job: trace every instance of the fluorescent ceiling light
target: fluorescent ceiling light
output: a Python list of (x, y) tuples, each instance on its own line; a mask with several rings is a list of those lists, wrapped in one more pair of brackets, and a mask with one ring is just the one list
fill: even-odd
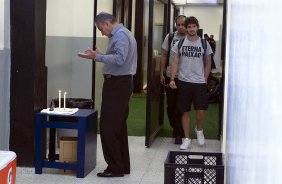
[(217, 0), (172, 0), (176, 5), (180, 5), (191, 4), (204, 4), (202, 3), (209, 4), (216, 4), (217, 2)]
[(186, 0), (173, 0), (173, 2), (177, 5), (182, 5), (186, 4)]
[(217, 0), (186, 0), (187, 3), (209, 3), (207, 4), (211, 3), (213, 4), (218, 2), (217, 1)]

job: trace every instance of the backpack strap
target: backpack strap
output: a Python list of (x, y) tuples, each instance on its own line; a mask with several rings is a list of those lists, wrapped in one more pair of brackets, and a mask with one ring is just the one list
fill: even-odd
[(168, 48), (172, 47), (171, 46), (172, 41), (174, 37), (174, 33), (175, 35), (174, 31), (173, 33), (169, 33), (168, 44)]
[(205, 39), (201, 38), (201, 40), (202, 46), (204, 50), (203, 59), (204, 64), (205, 64), (206, 58), (206, 57), (207, 43)]
[(185, 38), (183, 38), (179, 40), (178, 45), (179, 55), (182, 55), (180, 53), (180, 49), (182, 46), (184, 42)]
[(174, 35), (176, 33), (172, 32), (174, 33), (169, 33), (168, 42), (168, 49), (167, 58), (166, 67), (170, 66), (169, 65), (169, 60), (171, 47), (172, 39), (173, 41)]

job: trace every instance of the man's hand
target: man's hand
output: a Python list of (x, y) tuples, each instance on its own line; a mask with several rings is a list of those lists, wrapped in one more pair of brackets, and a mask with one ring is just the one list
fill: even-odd
[(163, 85), (165, 85), (165, 76), (164, 75), (160, 75), (160, 83)]
[(173, 80), (171, 81), (170, 81), (169, 85), (172, 89), (176, 89), (177, 87), (174, 80)]
[(95, 50), (97, 54), (102, 54), (102, 51), (100, 50), (101, 49), (96, 46), (95, 49), (97, 50)]
[(88, 49), (83, 52), (79, 52), (78, 55), (80, 57), (87, 59), (91, 59), (95, 60), (97, 54), (101, 53), (100, 49), (98, 48), (97, 47), (95, 51), (90, 49), (89, 47)]

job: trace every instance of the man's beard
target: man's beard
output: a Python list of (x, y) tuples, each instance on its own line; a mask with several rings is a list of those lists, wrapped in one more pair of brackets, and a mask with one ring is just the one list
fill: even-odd
[(193, 36), (197, 35), (197, 32), (192, 31), (194, 32), (189, 32), (188, 30), (188, 34), (189, 36)]

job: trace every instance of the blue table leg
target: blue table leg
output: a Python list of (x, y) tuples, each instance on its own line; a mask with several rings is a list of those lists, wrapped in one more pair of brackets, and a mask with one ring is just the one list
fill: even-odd
[(35, 136), (35, 158), (36, 156), (35, 163), (35, 173), (38, 174), (42, 174), (42, 119), (41, 115), (37, 114), (36, 116), (36, 120), (35, 131), (36, 131)]
[(86, 118), (78, 118), (78, 138), (77, 155), (77, 168), (76, 173), (77, 171), (77, 176), (78, 178), (82, 178), (86, 175), (85, 172), (85, 147), (86, 125)]

